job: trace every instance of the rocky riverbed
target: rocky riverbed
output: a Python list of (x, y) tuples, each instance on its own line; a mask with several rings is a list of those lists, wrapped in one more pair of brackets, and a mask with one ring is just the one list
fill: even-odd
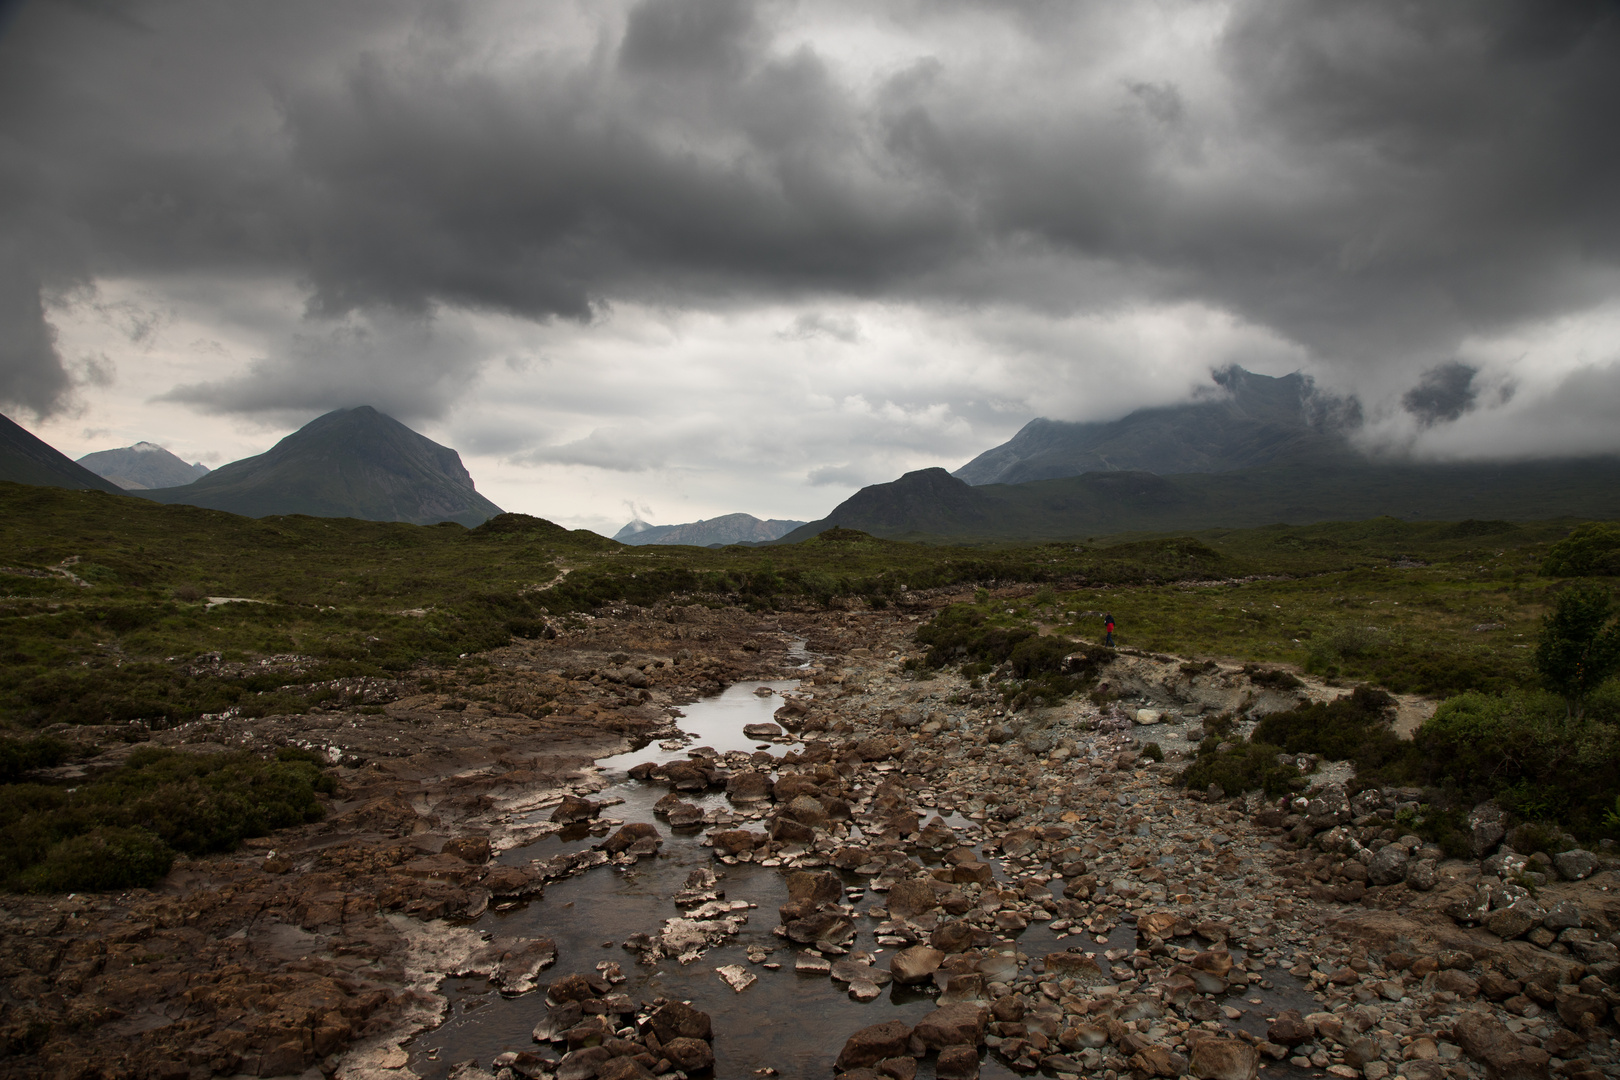
[[(370, 687), (370, 702), (299, 717), (211, 721), (153, 737), (202, 749), (293, 742), (326, 752), (343, 784), (324, 822), (178, 867), (160, 889), (120, 896), (3, 899), (4, 1069), (15, 1076), (325, 1075), (402, 1080), (429, 1072), (423, 1038), (452, 1016), (447, 978), (524, 1012), (524, 1044), (480, 1047), (433, 1065), (471, 1080), (698, 1075), (725, 1062), (739, 1017), (817, 1000), (812, 1050), (747, 1071), (858, 1077), (1044, 1075), (1249, 1077), (1295, 1073), (1347, 1078), (1613, 1075), (1620, 864), (1608, 850), (1534, 864), (1504, 849), (1488, 807), (1476, 814), (1477, 860), (1447, 861), (1395, 826), (1408, 791), (1343, 793), (1344, 767), (1313, 774), (1321, 789), (1297, 805), (1176, 788), (1176, 757), (1216, 711), (1252, 716), (1331, 692), (1230, 664), (1125, 654), (1102, 674), (1122, 700), (1010, 714), (997, 697), (948, 675), (918, 682), (901, 670), (921, 610), (754, 616), (735, 611), (625, 609), (407, 685)], [(750, 749), (691, 747), (676, 738), (680, 706), (741, 679), (799, 678)], [(656, 918), (580, 950), (553, 905), (690, 856)], [(649, 795), (634, 821), (602, 797), (610, 782), (593, 763), (651, 738), (669, 746), (628, 773)], [(706, 1011), (656, 991), (655, 972), (702, 972), (725, 997)], [(1141, 754), (1150, 740), (1166, 751), (1163, 764)], [(807, 640), (810, 666), (791, 647)]]

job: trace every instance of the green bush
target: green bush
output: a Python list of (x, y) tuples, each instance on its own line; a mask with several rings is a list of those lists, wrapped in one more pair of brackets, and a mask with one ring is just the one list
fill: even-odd
[(22, 891), (47, 893), (114, 890), (147, 886), (169, 872), (175, 853), (164, 841), (147, 830), (139, 828), (100, 827), (55, 844), (42, 861), (22, 872), (17, 884)]
[(1612, 605), (1609, 588), (1594, 583), (1573, 586), (1559, 593), (1553, 610), (1544, 617), (1541, 634), (1534, 655), (1534, 665), (1545, 686), (1564, 697), (1569, 711), (1577, 718), (1583, 714), (1586, 700), (1620, 665), (1620, 621), (1611, 621)]
[(1304, 784), (1296, 768), (1278, 764), (1278, 756), (1284, 752), (1281, 747), (1264, 743), (1244, 742), (1229, 745), (1225, 750), (1219, 749), (1217, 737), (1211, 734), (1200, 747), (1198, 757), (1180, 774), (1179, 783), (1192, 790), (1201, 791), (1214, 784), (1232, 795), (1254, 790), (1263, 790), (1268, 797), (1275, 798), (1301, 789)]
[(1288, 711), (1271, 714), (1260, 721), (1252, 736), (1253, 740), (1279, 746), (1290, 754), (1311, 753), (1329, 760), (1350, 760), (1355, 763), (1358, 775), (1366, 777), (1402, 760), (1410, 747), (1396, 736), (1391, 726), (1395, 702), (1389, 694), (1375, 688), (1363, 686), (1356, 688), (1352, 694), (1327, 703), (1308, 703)]
[(54, 736), (44, 735), (30, 738), (16, 738), (0, 736), (0, 783), (11, 783), (23, 774), (36, 769), (50, 767), (60, 764), (72, 749), (71, 744)]
[(1552, 546), (1542, 564), (1541, 573), (1547, 576), (1568, 577), (1591, 576), (1620, 576), (1620, 526), (1611, 523), (1593, 522), (1579, 526), (1567, 537)]

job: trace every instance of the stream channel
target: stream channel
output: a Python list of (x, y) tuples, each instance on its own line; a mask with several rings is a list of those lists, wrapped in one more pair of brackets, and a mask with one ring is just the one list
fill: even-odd
[[(658, 855), (628, 868), (604, 866), (548, 884), (543, 899), (502, 912), (492, 909), (470, 925), (487, 936), (550, 937), (557, 945), (557, 962), (540, 976), (540, 990), (504, 998), (483, 978), (448, 978), (441, 987), (451, 1006), (444, 1023), (408, 1043), (411, 1067), (426, 1080), (442, 1080), (460, 1062), (472, 1061), (486, 1070), (495, 1056), (506, 1051), (530, 1051), (557, 1058), (564, 1048), (534, 1043), (531, 1032), (546, 1015), (545, 984), (570, 973), (595, 974), (598, 962), (617, 962), (628, 979), (613, 989), (643, 1003), (660, 997), (684, 999), (712, 1017), (716, 1078), (766, 1076), (830, 1078), (846, 1038), (862, 1027), (897, 1018), (911, 1026), (935, 1008), (936, 989), (888, 985), (874, 1002), (853, 1001), (843, 983), (794, 971), (797, 946), (773, 933), (787, 895), (782, 868), (751, 863), (721, 866), (701, 843), (708, 826), (675, 829), (653, 813), (653, 804), (670, 790), (662, 783), (633, 781), (626, 772), (642, 762), (684, 759), (689, 749), (706, 745), (721, 753), (767, 749), (778, 755), (803, 745), (780, 741), (768, 747), (742, 734), (744, 724), (767, 723), (797, 680), (735, 683), (720, 694), (686, 706), (678, 726), (692, 737), (673, 750), (657, 742), (596, 762), (608, 784), (594, 799), (623, 802), (607, 807), (602, 817), (655, 824), (663, 841)], [(684, 967), (672, 957), (647, 966), (620, 946), (632, 933), (657, 933), (665, 920), (681, 914), (672, 899), (700, 867), (713, 869), (726, 898), (756, 904), (741, 932)], [(1252, 993), (1243, 1017), (1228, 1024), (1264, 1037), (1264, 1016), (1292, 1006), (1309, 1013), (1318, 1005), (1296, 980), (1277, 968), (1266, 973), (1275, 983), (1260, 1006)], [(602, 839), (581, 824), (501, 854), (500, 861), (521, 863), (587, 849)], [(1015, 937), (1018, 952), (1032, 959), (1072, 946), (1038, 921)], [(1134, 925), (1127, 921), (1115, 927), (1106, 942), (1084, 938), (1087, 951), (1135, 947)], [(865, 949), (884, 969), (893, 950), (872, 944), (872, 919), (861, 919), (851, 949)], [(759, 980), (738, 994), (715, 972), (722, 965), (742, 965)], [(1019, 1075), (986, 1051), (981, 1053), (981, 1076), (987, 1080), (1008, 1080)], [(681, 796), (707, 811), (731, 808), (723, 792), (714, 790)], [(944, 820), (969, 844), (980, 834), (977, 824), (950, 812)], [(748, 961), (749, 946), (768, 950), (778, 971)], [(1277, 1080), (1299, 1073), (1285, 1063), (1270, 1063), (1265, 1076)], [(868, 892), (854, 904), (858, 911), (883, 904), (883, 895)], [(919, 1080), (932, 1078), (932, 1057), (919, 1062)], [(846, 886), (862, 889), (869, 881), (845, 872)], [(914, 857), (937, 865), (937, 856), (919, 848)], [(760, 824), (741, 819), (735, 827)]]

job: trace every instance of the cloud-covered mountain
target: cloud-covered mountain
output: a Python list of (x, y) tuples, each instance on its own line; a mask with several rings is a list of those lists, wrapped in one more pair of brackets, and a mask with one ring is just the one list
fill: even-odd
[(128, 447), (90, 453), (78, 459), (79, 464), (126, 490), (143, 490), (185, 486), (208, 474), (210, 470), (200, 463), (187, 463), (158, 444), (142, 441)]
[(1072, 423), (1042, 419), (1031, 420), (1011, 441), (982, 453), (951, 475), (976, 485), (1052, 479), (1099, 471), (1139, 471), (1161, 474), (1224, 472), (1266, 465), (1276, 461), (1331, 460), (1353, 455), (1345, 436), (1360, 413), (1356, 403), (1319, 394), (1311, 381), (1298, 373), (1275, 379), (1233, 366), (1213, 374), (1214, 392), (1193, 403), (1139, 410), (1112, 422)]
[(473, 527), (503, 511), (479, 493), (455, 450), (439, 445), (369, 406), (329, 412), (289, 435), (263, 454), (230, 463), (185, 486), (143, 492), (142, 496), (159, 501), (208, 507), (253, 517), (292, 514), (431, 524), (449, 520)]
[(31, 485), (97, 490), (121, 494), (120, 488), (73, 461), (8, 418), (0, 414), (0, 480)]
[(627, 545), (673, 544), (703, 546), (774, 541), (806, 523), (799, 521), (771, 519), (763, 520), (745, 513), (736, 513), (685, 524), (658, 526), (636, 519), (626, 525), (612, 538)]

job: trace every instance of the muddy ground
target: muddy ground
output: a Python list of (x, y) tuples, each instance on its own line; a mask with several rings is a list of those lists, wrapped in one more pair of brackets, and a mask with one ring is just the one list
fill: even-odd
[[(937, 906), (880, 915), (888, 951), (933, 944), (948, 925), (945, 970), (968, 976), (963, 1000), (1012, 1001), (981, 1034), (1009, 1065), (1060, 1075), (1208, 1075), (1206, 1035), (1244, 1044), (1262, 1064), (1365, 1079), (1487, 1075), (1594, 1076), (1615, 1069), (1614, 989), (1580, 962), (1620, 930), (1620, 873), (1607, 853), (1583, 880), (1549, 883), (1540, 901), (1576, 905), (1589, 938), (1505, 940), (1453, 912), (1482, 882), (1479, 862), (1441, 863), (1429, 888), (1368, 882), (1365, 857), (1323, 850), (1294, 808), (1190, 795), (1172, 785), (1177, 750), (1195, 745), (1200, 716), (1235, 707), (1257, 714), (1325, 691), (1269, 692), (1226, 666), (1189, 677), (1176, 659), (1126, 655), (1107, 673), (1129, 709), (1100, 710), (1086, 701), (1021, 716), (950, 676), (914, 682), (899, 671), (924, 606), (908, 610), (774, 614), (700, 608), (616, 610), (551, 639), (521, 642), (450, 669), (348, 686), (343, 709), (256, 720), (216, 718), (152, 735), (155, 742), (197, 749), (302, 745), (326, 754), (341, 785), (322, 822), (251, 842), (233, 854), (179, 862), (159, 888), (114, 896), (0, 897), (0, 1074), (23, 1077), (339, 1076), (360, 1080), (411, 1080), (403, 1042), (444, 1015), (438, 983), (454, 971), (488, 971), (516, 994), (549, 980), (544, 941), (524, 943), (499, 956), (475, 956), (453, 930), (493, 905), (542, 903), (546, 879), (590, 868), (493, 862), (490, 856), (530, 839), (548, 807), (598, 790), (591, 761), (673, 733), (679, 706), (740, 679), (803, 677), (798, 724), (810, 727), (805, 777), (866, 822), (857, 844), (839, 821), (798, 822), (786, 805), (772, 807), (765, 851), (786, 869), (837, 866), (875, 876), (874, 891), (908, 878), (940, 883)], [(1230, 993), (1288, 970), (1330, 1015), (1278, 1036), (1242, 1002), (1203, 1006), (1198, 977), (1218, 970)], [(1016, 933), (1037, 919), (1084, 945), (1124, 922), (1138, 925), (1138, 947), (1061, 978), (1064, 958), (1019, 956)], [(974, 848), (1000, 858), (1001, 884), (987, 883), (980, 870), (932, 872), (907, 854), (921, 844), (949, 850), (958, 840), (924, 824), (946, 809), (975, 822)], [(1514, 1046), (1477, 1047), (1475, 1013), (1508, 1032)], [(1181, 919), (1149, 934), (1140, 919), (1158, 911)], [(1162, 766), (1138, 755), (1150, 738), (1169, 752)], [(1384, 822), (1369, 812), (1356, 828), (1373, 837)], [(1240, 948), (1236, 977), (1225, 951)], [(792, 647), (806, 640), (811, 666)]]

